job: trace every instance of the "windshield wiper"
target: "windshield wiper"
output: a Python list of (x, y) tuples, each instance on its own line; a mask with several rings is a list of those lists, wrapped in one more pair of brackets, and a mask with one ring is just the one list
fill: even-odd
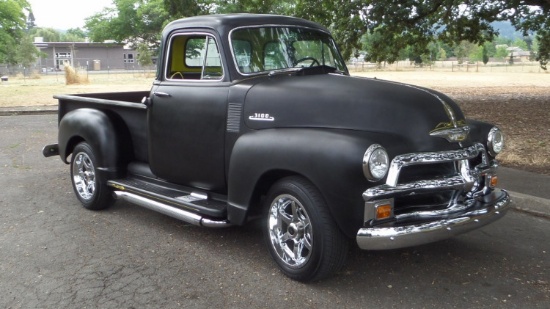
[(268, 73), (269, 77), (290, 73), (298, 75), (307, 75), (324, 74), (328, 74), (332, 73), (335, 74), (346, 75), (345, 72), (339, 70), (335, 67), (327, 65), (319, 65), (321, 66), (301, 67), (292, 67), (273, 70)]
[(304, 67), (290, 67), (288, 68), (278, 69), (270, 71), (269, 70), (268, 76), (274, 76), (282, 74), (291, 73), (299, 73), (304, 70)]

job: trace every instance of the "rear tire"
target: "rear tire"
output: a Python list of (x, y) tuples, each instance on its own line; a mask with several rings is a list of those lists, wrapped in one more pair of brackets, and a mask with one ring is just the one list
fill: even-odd
[(289, 177), (280, 180), (271, 187), (266, 200), (267, 211), (264, 237), (271, 255), (283, 273), (294, 280), (306, 282), (322, 279), (334, 273), (343, 267), (348, 252), (349, 240), (342, 232), (331, 217), (325, 202), (317, 188), (304, 178), (300, 177)]
[(97, 169), (97, 162), (95, 153), (90, 145), (85, 142), (81, 142), (74, 149), (70, 165), (72, 185), (76, 196), (85, 208), (92, 210), (99, 210), (107, 208), (114, 203), (114, 198), (112, 195), (112, 191), (107, 185), (105, 181), (101, 176)]

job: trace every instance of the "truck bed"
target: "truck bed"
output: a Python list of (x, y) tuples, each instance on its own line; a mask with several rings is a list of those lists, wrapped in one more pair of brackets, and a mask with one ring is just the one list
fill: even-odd
[(74, 110), (84, 108), (92, 108), (103, 112), (116, 122), (117, 125), (126, 126), (131, 136), (135, 159), (142, 162), (148, 162), (147, 118), (147, 107), (141, 102), (143, 98), (149, 96), (149, 91), (136, 91), (132, 92), (89, 93), (85, 94), (57, 95), (53, 97), (59, 100), (59, 122), (68, 113)]

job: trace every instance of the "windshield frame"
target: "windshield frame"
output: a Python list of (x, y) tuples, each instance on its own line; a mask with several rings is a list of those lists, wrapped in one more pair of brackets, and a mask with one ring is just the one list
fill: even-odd
[[(235, 53), (233, 47), (233, 41), (232, 36), (235, 31), (246, 29), (269, 28), (286, 28), (305, 29), (305, 30), (317, 32), (325, 34), (330, 41), (338, 55), (339, 58), (342, 63), (344, 71), (342, 72), (346, 75), (349, 75), (349, 71), (336, 42), (329, 31), (319, 28), (302, 26), (281, 24), (264, 24), (260, 25), (251, 25), (236, 27), (229, 32), (228, 37), (229, 48), (231, 53), (232, 62), (237, 73), (243, 76), (249, 76), (264, 75), (268, 74), (272, 72), (294, 70), (298, 70), (300, 67), (290, 67), (278, 69), (260, 71), (247, 73), (240, 70)], [(338, 68), (335, 69), (339, 70)]]

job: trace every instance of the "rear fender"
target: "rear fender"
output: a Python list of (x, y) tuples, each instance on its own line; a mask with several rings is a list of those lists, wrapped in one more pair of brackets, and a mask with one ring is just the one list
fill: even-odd
[(69, 163), (67, 159), (77, 144), (82, 141), (86, 141), (96, 153), (96, 157), (99, 170), (110, 173), (116, 173), (123, 162), (130, 159), (132, 155), (127, 155), (124, 161), (124, 155), (126, 151), (131, 151), (129, 135), (125, 138), (123, 121), (112, 115), (110, 116), (103, 112), (98, 110), (86, 108), (81, 108), (67, 113), (61, 120), (59, 126), (59, 154), (61, 158), (65, 163)]

